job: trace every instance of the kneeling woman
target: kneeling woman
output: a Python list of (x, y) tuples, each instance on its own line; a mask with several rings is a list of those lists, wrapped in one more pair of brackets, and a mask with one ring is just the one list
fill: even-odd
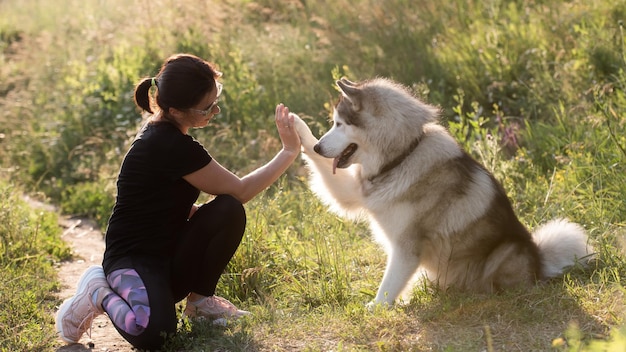
[[(198, 141), (188, 135), (189, 129), (205, 127), (213, 116), (220, 112), (218, 101), (222, 86), (216, 79), (222, 75), (211, 64), (193, 55), (176, 55), (167, 59), (156, 77), (143, 79), (135, 89), (135, 104), (152, 115), (138, 134), (124, 158), (117, 181), (117, 199), (107, 230), (103, 266), (93, 266), (84, 273), (78, 284), (77, 293), (62, 304), (56, 318), (56, 326), (61, 338), (68, 343), (76, 343), (90, 327), (94, 317), (106, 312), (120, 334), (136, 348), (146, 350), (160, 349), (166, 337), (176, 332), (176, 303), (187, 297), (185, 312), (188, 317), (235, 318), (248, 313), (238, 309), (227, 300), (214, 294), (218, 280), (240, 244), (246, 226), (246, 217), (243, 205), (278, 179), (300, 153), (300, 141), (287, 108), (280, 104), (276, 107), (275, 120), (284, 147), (271, 161), (241, 179), (221, 166)], [(194, 204), (201, 191), (216, 196), (213, 200), (198, 207)], [(152, 87), (156, 92), (153, 100), (150, 92)]]

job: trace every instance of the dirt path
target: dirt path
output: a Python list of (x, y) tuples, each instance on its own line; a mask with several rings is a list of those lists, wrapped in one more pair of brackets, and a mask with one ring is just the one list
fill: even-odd
[[(72, 248), (75, 260), (61, 264), (58, 274), (62, 286), (59, 295), (59, 299), (65, 299), (72, 296), (75, 292), (78, 281), (83, 272), (91, 265), (101, 265), (102, 257), (105, 248), (102, 232), (98, 230), (95, 224), (86, 219), (61, 217), (58, 222), (64, 229), (62, 237)], [(92, 351), (96, 352), (127, 352), (134, 351), (131, 345), (120, 336), (106, 315), (101, 315), (94, 320), (91, 333), (91, 340), (86, 333), (78, 344), (66, 345), (59, 339), (58, 346), (55, 351), (60, 352)]]

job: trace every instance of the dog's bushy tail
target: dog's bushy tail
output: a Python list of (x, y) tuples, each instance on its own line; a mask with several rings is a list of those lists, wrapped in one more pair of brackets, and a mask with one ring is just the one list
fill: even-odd
[(582, 226), (564, 219), (555, 219), (537, 228), (533, 233), (533, 239), (539, 248), (542, 260), (542, 273), (544, 278), (550, 278), (560, 276), (569, 267), (571, 267), (578, 263), (586, 265), (593, 256), (593, 248), (589, 245), (587, 233)]

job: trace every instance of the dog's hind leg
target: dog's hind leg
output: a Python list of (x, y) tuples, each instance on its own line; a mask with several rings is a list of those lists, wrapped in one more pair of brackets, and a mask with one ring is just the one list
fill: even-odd
[(419, 256), (410, 249), (400, 248), (395, 248), (390, 251), (388, 258), (387, 264), (383, 278), (373, 304), (383, 304), (392, 305), (408, 283), (410, 282), (420, 264)]

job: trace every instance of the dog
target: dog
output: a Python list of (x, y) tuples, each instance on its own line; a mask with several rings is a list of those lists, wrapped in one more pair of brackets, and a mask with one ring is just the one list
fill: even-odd
[(302, 158), (309, 172), (308, 180), (311, 190), (334, 212), (349, 219), (366, 219), (375, 238), (383, 247), (387, 256), (386, 267), (376, 295), (370, 305), (393, 305), (401, 293), (406, 293), (414, 277), (424, 277), (441, 289), (454, 288), (468, 292), (489, 293), (519, 287), (527, 287), (543, 280), (561, 275), (565, 269), (589, 258), (593, 249), (588, 243), (588, 237), (582, 226), (564, 219), (552, 220), (531, 233), (518, 219), (502, 186), (487, 169), (465, 152), (447, 130), (439, 122), (439, 110), (415, 97), (407, 87), (386, 78), (377, 78), (356, 83), (344, 78), (335, 82), (342, 96), (334, 108), (332, 127), (318, 140), (304, 121), (294, 113), (294, 124), (302, 143)]

